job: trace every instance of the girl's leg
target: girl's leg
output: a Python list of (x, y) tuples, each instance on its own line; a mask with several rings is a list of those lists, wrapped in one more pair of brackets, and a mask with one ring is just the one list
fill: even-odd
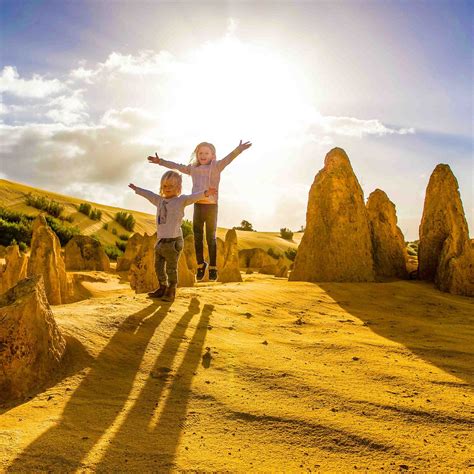
[(197, 261), (198, 265), (202, 265), (204, 263), (203, 248), (203, 239), (204, 221), (202, 208), (207, 205), (194, 204), (193, 225), (194, 240), (196, 256)]
[(217, 220), (218, 204), (210, 204), (207, 205), (205, 222), (206, 220), (206, 239), (209, 251), (210, 267), (216, 267), (217, 247), (216, 240)]

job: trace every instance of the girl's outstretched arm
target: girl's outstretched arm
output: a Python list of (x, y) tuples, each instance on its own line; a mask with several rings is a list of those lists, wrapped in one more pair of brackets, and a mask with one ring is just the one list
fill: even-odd
[(238, 146), (229, 154), (225, 157), (217, 162), (218, 167), (220, 171), (221, 171), (228, 165), (240, 154), (252, 146), (252, 143), (248, 141), (244, 143), (243, 143), (241, 139), (240, 142)]
[(175, 169), (181, 172), (186, 174), (190, 174), (190, 166), (188, 165), (184, 165), (165, 160), (159, 157), (155, 151), (155, 156), (148, 156), (147, 158), (150, 163), (158, 164), (158, 165), (166, 167), (170, 169)]

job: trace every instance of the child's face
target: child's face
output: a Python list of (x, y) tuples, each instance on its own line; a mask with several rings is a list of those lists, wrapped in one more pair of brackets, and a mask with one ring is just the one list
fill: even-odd
[(175, 197), (179, 195), (179, 187), (174, 181), (170, 180), (166, 180), (162, 183), (161, 188), (161, 192), (163, 197), (168, 199), (171, 198)]
[(212, 149), (206, 146), (200, 146), (198, 150), (197, 151), (197, 158), (200, 165), (206, 165), (210, 163), (215, 157), (213, 152)]

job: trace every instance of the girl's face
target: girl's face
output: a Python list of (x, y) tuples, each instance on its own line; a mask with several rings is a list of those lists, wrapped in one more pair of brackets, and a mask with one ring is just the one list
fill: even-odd
[(197, 158), (200, 165), (206, 165), (210, 163), (215, 157), (214, 153), (213, 153), (212, 149), (207, 146), (200, 146), (197, 151)]
[(174, 180), (166, 180), (162, 183), (161, 188), (161, 193), (163, 197), (167, 199), (175, 197), (179, 195), (179, 187)]

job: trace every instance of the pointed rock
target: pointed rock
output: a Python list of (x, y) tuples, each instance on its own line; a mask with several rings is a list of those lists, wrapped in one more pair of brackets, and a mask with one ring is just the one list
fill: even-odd
[(10, 400), (25, 396), (32, 390), (39, 387), (48, 380), (58, 367), (65, 350), (66, 343), (55, 321), (47, 300), (42, 275), (24, 279), (0, 297), (0, 401)]
[(419, 268), (419, 279), (434, 281), (436, 286), (443, 291), (468, 296), (474, 296), (474, 252), (469, 236), (468, 226), (466, 221), (457, 181), (449, 166), (445, 164), (438, 164), (432, 174), (426, 192), (422, 219), (420, 227), (420, 237), (418, 254)]
[(294, 281), (374, 281), (374, 273), (369, 224), (362, 190), (353, 171), (347, 154), (340, 148), (335, 148), (326, 155), (324, 168), (317, 174), (310, 190), (306, 218), (306, 229), (300, 244), (290, 279)]
[(135, 258), (138, 254), (140, 250), (143, 243), (144, 237), (138, 233), (134, 233), (129, 239), (127, 243), (125, 251), (123, 257), (117, 258), (117, 262), (116, 271), (128, 271), (133, 263)]
[(155, 272), (154, 257), (154, 251), (156, 240), (156, 233), (151, 236), (144, 235), (141, 246), (133, 262), (130, 267), (129, 274), (130, 286), (138, 293), (143, 293), (155, 290), (158, 286), (158, 280)]
[(43, 277), (45, 290), (49, 303), (55, 305), (67, 302), (68, 287), (64, 261), (61, 255), (61, 248), (59, 240), (55, 233), (50, 229), (43, 215), (39, 215), (35, 220), (33, 224), (33, 231), (30, 256), (27, 273), (29, 277), (36, 275), (42, 275)]
[(101, 244), (99, 241), (89, 236), (79, 235), (74, 235), (65, 246), (65, 260), (66, 270), (71, 271), (110, 271), (110, 261)]
[(367, 208), (370, 227), (374, 261), (374, 267), (377, 276), (386, 277), (395, 277), (403, 279), (408, 279), (408, 274), (406, 264), (408, 256), (402, 231), (398, 228), (395, 206), (389, 199), (385, 192), (379, 189), (377, 189), (370, 194), (367, 203)]
[(18, 245), (13, 245), (6, 248), (5, 258), (6, 262), (4, 269), (0, 272), (0, 295), (17, 284), (20, 280), (24, 279), (27, 275), (28, 256), (20, 252)]
[(241, 282), (242, 278), (239, 269), (239, 257), (237, 241), (237, 234), (235, 229), (229, 229), (226, 234), (224, 246), (224, 264), (222, 269), (218, 275), (218, 281), (223, 282)]

